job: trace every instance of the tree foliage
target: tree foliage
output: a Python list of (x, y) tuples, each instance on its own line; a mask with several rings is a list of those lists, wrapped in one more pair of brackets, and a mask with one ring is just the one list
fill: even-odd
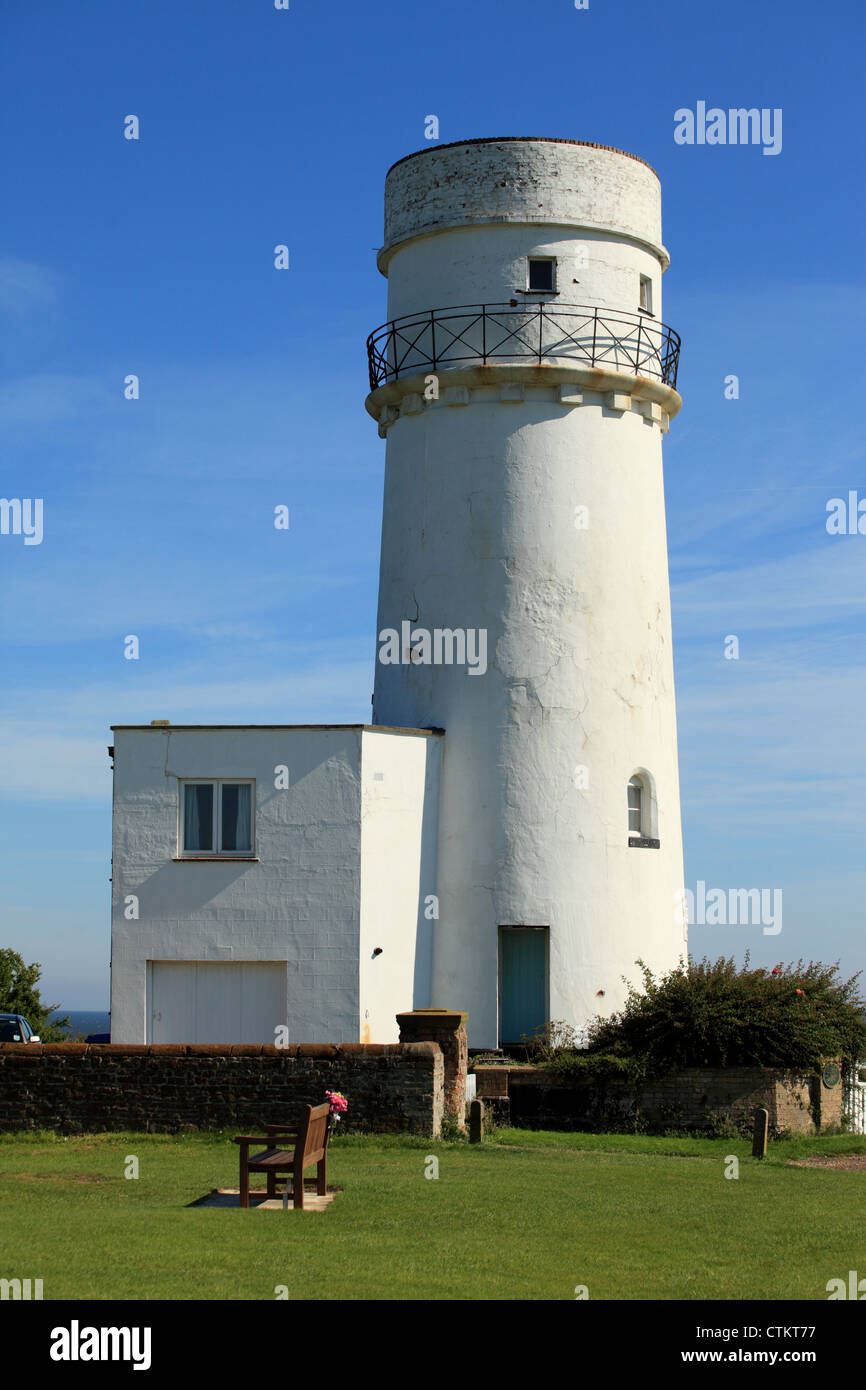
[(596, 1018), (587, 1031), (588, 1052), (640, 1059), (650, 1074), (689, 1067), (769, 1066), (812, 1069), (826, 1059), (856, 1060), (866, 1058), (866, 1006), (858, 991), (859, 974), (844, 982), (838, 978), (839, 966), (810, 961), (768, 968), (750, 969), (748, 952), (740, 969), (731, 958), (690, 960), (657, 979), (641, 960), (636, 962), (644, 975), (642, 990), (630, 985), (624, 1009), (608, 1018)]
[(62, 1042), (68, 1040), (69, 1034), (65, 1030), (69, 1025), (68, 1017), (49, 1022), (50, 1015), (58, 1006), (43, 1003), (37, 986), (41, 971), (40, 963), (25, 964), (22, 956), (8, 948), (0, 948), (0, 1012), (20, 1014), (26, 1019), (42, 1042)]

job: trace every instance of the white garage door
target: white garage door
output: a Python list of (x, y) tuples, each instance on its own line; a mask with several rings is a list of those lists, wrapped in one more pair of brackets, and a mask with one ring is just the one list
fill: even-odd
[(287, 975), (285, 962), (155, 962), (150, 963), (150, 988), (148, 1041), (154, 1043), (205, 1043), (210, 1044), (259, 1043), (274, 1044), (276, 1027), (286, 1023), (287, 995)]

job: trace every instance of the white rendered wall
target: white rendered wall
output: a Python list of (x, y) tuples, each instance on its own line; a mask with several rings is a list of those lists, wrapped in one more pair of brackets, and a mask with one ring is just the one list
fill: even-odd
[[(287, 1023), (290, 1043), (394, 1041), (396, 1012), (429, 1002), (431, 923), (420, 920), (419, 893), (423, 882), (434, 893), (440, 738), (419, 731), (289, 726), (262, 728), (116, 728), (115, 733), (112, 923), (112, 1040), (137, 1044), (148, 1040), (148, 961), (281, 962), (284, 969), (287, 1010), (269, 1022), (268, 1033)], [(255, 778), (255, 860), (178, 860), (179, 779)], [(383, 969), (371, 974), (367, 958), (377, 944), (383, 946)], [(275, 788), (275, 768), (288, 767), (289, 788)], [(124, 916), (127, 896), (138, 898), (138, 920)]]
[[(288, 1018), (273, 1019), (273, 1028), (288, 1023), (290, 1042), (358, 1041), (358, 949), (360, 878), (361, 729), (117, 729), (115, 733), (112, 925), (112, 1040), (139, 1043), (146, 1041), (146, 964), (147, 960), (283, 961), (287, 978)], [(255, 778), (255, 854), (260, 862), (177, 862), (179, 778)], [(290, 788), (276, 790), (274, 768), (281, 763), (289, 766)], [(138, 898), (139, 920), (125, 919), (124, 900), (130, 893)]]
[[(470, 1045), (496, 1045), (499, 925), (550, 926), (550, 1015), (578, 1025), (623, 1004), (623, 973), (637, 980), (636, 957), (661, 970), (673, 966), (686, 946), (675, 903), (683, 878), (660, 420), (641, 413), (639, 381), (623, 407), (589, 379), (577, 404), (563, 403), (555, 371), (489, 366), (461, 377), (468, 404), (450, 404), (446, 369), (439, 376), (440, 398), (400, 413), (388, 427), (378, 631), (410, 618), (415, 628), (486, 628), (489, 668), (483, 677), (452, 666), (377, 664), (373, 723), (445, 727), (438, 872), (441, 917), (434, 937), (433, 994), (437, 1005), (468, 1010)], [(645, 165), (613, 152), (543, 144), (537, 181), (527, 175), (535, 150), (485, 141), (469, 151), (443, 148), (397, 166), (389, 178), (389, 225), (398, 230), (379, 258), (389, 275), (389, 316), (470, 302), (507, 302), (525, 283), (525, 256), (547, 249), (560, 258), (557, 280), (580, 279), (558, 300), (636, 312), (640, 273), (653, 278), (655, 321), (661, 319), (661, 272), (668, 259), (660, 246), (658, 181)], [(629, 847), (625, 787), (637, 769), (649, 771), (657, 800), (656, 849)], [(555, 159), (561, 158), (564, 182), (547, 205), (533, 194), (550, 183)], [(502, 189), (494, 220), (481, 226), (492, 189)], [(511, 402), (500, 399), (500, 384), (511, 381), (523, 388)], [(575, 508), (588, 508), (589, 528), (575, 528)], [(610, 234), (610, 225), (628, 229), (621, 240)], [(548, 204), (556, 225), (541, 226)], [(672, 415), (680, 400), (668, 391)]]
[[(490, 227), (469, 226), (404, 244), (390, 260), (388, 319), (440, 307), (488, 303), (506, 304), (519, 292), (519, 306), (528, 308), (544, 298), (555, 310), (560, 302), (581, 305), (605, 305), (636, 312), (639, 306), (639, 283), (641, 274), (653, 280), (654, 302), (660, 306), (662, 269), (657, 258), (641, 244), (619, 243), (592, 231), (576, 235), (573, 229), (527, 225), (497, 225), (494, 233)], [(558, 297), (524, 293), (527, 257), (557, 257)]]
[(436, 925), (433, 915), (425, 915), (425, 897), (436, 893), (436, 857), (438, 826), (438, 792), (441, 737), (365, 730), (362, 745), (360, 949), (360, 1042), (398, 1042), (397, 1012), (430, 1004), (433, 933)]

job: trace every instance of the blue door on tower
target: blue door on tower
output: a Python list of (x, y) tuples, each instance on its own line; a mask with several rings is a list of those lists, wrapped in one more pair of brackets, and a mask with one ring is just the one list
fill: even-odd
[(548, 927), (502, 926), (500, 930), (500, 1006), (499, 1046), (518, 1044), (548, 1023)]

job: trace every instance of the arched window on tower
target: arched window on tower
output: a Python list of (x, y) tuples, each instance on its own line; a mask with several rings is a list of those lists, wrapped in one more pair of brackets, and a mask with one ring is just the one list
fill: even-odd
[(628, 830), (628, 843), (630, 847), (659, 848), (660, 844), (657, 838), (657, 809), (654, 782), (649, 773), (644, 770), (635, 772), (629, 780), (627, 790)]

